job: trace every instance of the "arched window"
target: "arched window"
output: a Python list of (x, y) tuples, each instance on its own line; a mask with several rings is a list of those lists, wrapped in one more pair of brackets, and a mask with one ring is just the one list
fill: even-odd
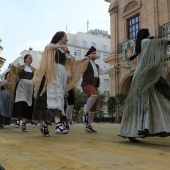
[(138, 31), (140, 28), (140, 15), (141, 1), (139, 0), (128, 0), (125, 4), (122, 10), (122, 16), (125, 20), (126, 27), (127, 39), (135, 39)]
[(127, 20), (127, 24), (128, 30), (127, 28), (128, 34), (128, 39), (136, 39), (137, 34), (140, 28), (140, 16), (138, 15), (135, 16)]

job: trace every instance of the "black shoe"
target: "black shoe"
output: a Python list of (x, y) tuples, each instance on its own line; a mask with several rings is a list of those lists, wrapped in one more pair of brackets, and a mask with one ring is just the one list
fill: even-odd
[(22, 132), (27, 132), (26, 127), (26, 123), (23, 123), (21, 128)]
[(69, 121), (67, 120), (65, 121), (60, 122), (64, 128), (67, 128), (65, 129), (69, 130)]
[(73, 125), (73, 121), (70, 121), (70, 125)]
[(33, 126), (37, 126), (37, 121), (32, 121), (31, 124)]
[(0, 125), (0, 129), (4, 129), (4, 126), (2, 125)]
[(15, 126), (17, 129), (20, 125), (20, 120), (16, 120), (15, 125)]
[(57, 124), (55, 133), (58, 134), (68, 134), (68, 129), (66, 129), (66, 128), (62, 126), (61, 122), (57, 123)]
[(43, 136), (47, 137), (51, 136), (49, 135), (48, 126), (46, 126), (40, 125), (40, 130)]
[(69, 125), (68, 121), (63, 123), (65, 124), (64, 125), (67, 130), (69, 130)]
[(139, 140), (135, 140), (137, 139), (134, 137), (128, 137), (129, 141), (133, 143), (139, 143)]
[(91, 125), (86, 126), (86, 129), (85, 130), (90, 133), (97, 133), (97, 131), (95, 131)]

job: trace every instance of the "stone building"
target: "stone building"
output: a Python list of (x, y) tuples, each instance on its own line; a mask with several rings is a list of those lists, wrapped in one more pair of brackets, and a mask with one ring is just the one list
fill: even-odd
[(0, 38), (0, 69), (1, 69), (6, 60), (2, 57), (1, 56), (1, 52), (3, 49), (3, 47), (1, 45), (2, 40)]
[[(110, 4), (109, 8), (108, 10), (110, 14), (111, 36), (111, 55), (107, 58), (103, 60), (111, 65), (114, 64), (120, 64), (126, 66), (118, 70), (114, 70), (110, 75), (110, 96), (114, 96), (118, 93), (123, 93), (126, 95), (128, 94), (130, 86), (130, 78), (136, 66), (136, 60), (129, 62), (128, 58), (133, 54), (134, 50), (135, 40), (138, 30), (142, 28), (148, 28), (150, 31), (150, 35), (159, 38), (170, 39), (170, 0), (104, 0)], [(170, 82), (170, 68), (165, 69), (164, 78)], [(170, 62), (168, 65), (170, 66)]]

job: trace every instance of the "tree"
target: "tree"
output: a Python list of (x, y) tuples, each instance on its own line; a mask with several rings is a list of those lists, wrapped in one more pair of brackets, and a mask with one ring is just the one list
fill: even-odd
[(75, 104), (75, 108), (74, 106), (76, 113), (76, 120), (80, 121), (80, 117), (81, 117), (83, 116), (79, 115), (79, 111), (83, 109), (81, 108), (83, 108), (85, 103), (86, 103), (87, 97), (79, 88), (75, 88), (76, 97)]
[(115, 110), (117, 110), (116, 115), (116, 122), (119, 122), (120, 124), (121, 120), (122, 114), (125, 102), (126, 98), (126, 96), (122, 93), (117, 93), (115, 97), (116, 101), (116, 105), (117, 109)]
[(103, 106), (105, 102), (106, 95), (103, 93), (103, 94), (99, 92), (98, 95), (98, 106), (97, 110), (99, 118), (103, 117)]
[(123, 111), (124, 106), (126, 98), (126, 97), (127, 96), (122, 93), (117, 93), (115, 97), (116, 101), (117, 108), (119, 111)]
[(113, 95), (112, 97), (109, 97), (108, 103), (108, 107), (109, 113), (113, 119), (113, 116), (116, 110), (116, 99)]

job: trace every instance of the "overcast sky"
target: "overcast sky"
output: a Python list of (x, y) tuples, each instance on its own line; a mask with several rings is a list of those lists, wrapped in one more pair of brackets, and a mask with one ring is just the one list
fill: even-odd
[(89, 29), (99, 29), (104, 30), (110, 32), (110, 17), (108, 12), (109, 4), (103, 0), (0, 0), (0, 37), (2, 41), (3, 50), (0, 57), (3, 57), (7, 60), (0, 72), (1, 74), (7, 68), (9, 63), (13, 62), (16, 58), (20, 56), (20, 52), (24, 50), (28, 50), (31, 46), (35, 51), (43, 50), (45, 45), (50, 41), (52, 37), (56, 32), (62, 30), (68, 33), (87, 32), (87, 21), (89, 21)]

